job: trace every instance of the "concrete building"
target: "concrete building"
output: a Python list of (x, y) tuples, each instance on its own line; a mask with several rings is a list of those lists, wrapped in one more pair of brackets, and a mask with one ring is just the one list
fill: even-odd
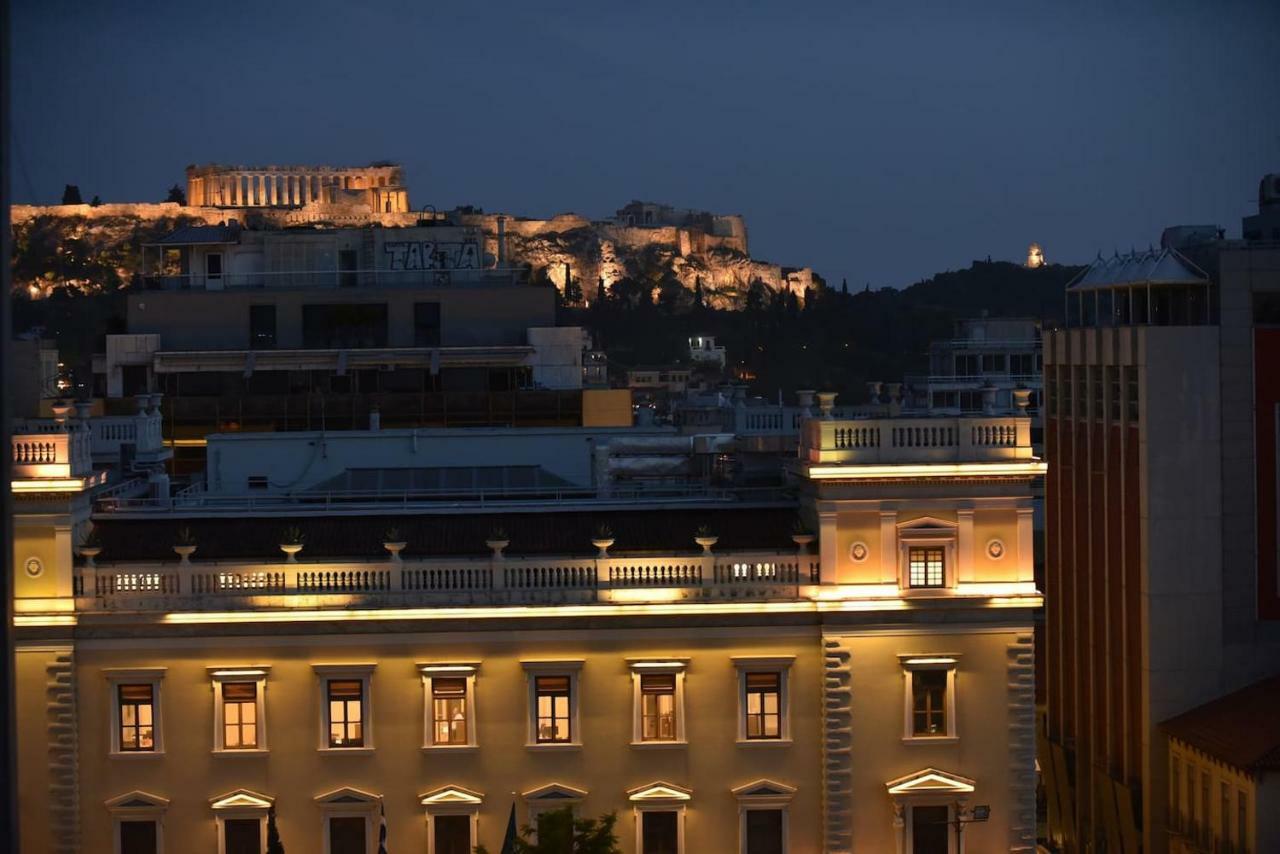
[(1280, 717), (1274, 713), (1280, 698), (1280, 677), (1271, 677), (1183, 713), (1162, 725), (1169, 744), (1169, 849), (1172, 854), (1192, 854), (1209, 850), (1234, 854), (1280, 851)]
[(978, 413), (993, 408), (998, 412), (1015, 408), (1014, 391), (1024, 389), (1030, 392), (1027, 398), (1030, 412), (1038, 417), (1042, 393), (1042, 341), (1039, 321), (1027, 318), (991, 318), (983, 317), (958, 321), (953, 339), (931, 342), (928, 353), (929, 369), (927, 374), (905, 376), (901, 394), (903, 411), (924, 411), (936, 414)]
[(1280, 328), (1280, 246), (1220, 239), (1216, 227), (1167, 230), (1159, 248), (1096, 261), (1067, 288), (1068, 328), (1047, 335), (1045, 347), (1045, 445), (1050, 471), (1046, 487), (1046, 710), (1040, 759), (1048, 786), (1051, 841), (1063, 851), (1163, 852), (1169, 849), (1169, 754), (1159, 724), (1280, 669), (1280, 594), (1277, 589), (1276, 449)]
[[(16, 607), (21, 851), (263, 853), (269, 810), (287, 850), (372, 854), (383, 814), (389, 850), (454, 854), (480, 842), (498, 851), (513, 803), (522, 823), (552, 805), (569, 805), (582, 817), (616, 811), (623, 852), (897, 852), (1034, 851), (1032, 611), (1042, 602), (1032, 580), (1030, 485), (1045, 469), (1032, 455), (1025, 416), (926, 419), (809, 419), (792, 472), (800, 497), (757, 503), (624, 498), (507, 503), (398, 503), (346, 508), (300, 500), (291, 506), (187, 509), (155, 503), (92, 512), (96, 543), (72, 550), (100, 487), (80, 441), (45, 469), (32, 434), (14, 439), (19, 507)], [(797, 511), (814, 533), (792, 532)]]
[(529, 283), (482, 252), (483, 236), (474, 227), (435, 225), (401, 228), (249, 229), (231, 225), (185, 227), (147, 248), (148, 274), (127, 296), (127, 334), (107, 336), (105, 352), (97, 364), (97, 393), (111, 400), (162, 391), (167, 437), (177, 444), (179, 470), (188, 472), (201, 467), (205, 434), (238, 430), (301, 430), (366, 428), (373, 413), (387, 427), (494, 425), (618, 425), (630, 423), (629, 407), (615, 405), (608, 389), (583, 390), (589, 341), (578, 327), (555, 327), (555, 289)]

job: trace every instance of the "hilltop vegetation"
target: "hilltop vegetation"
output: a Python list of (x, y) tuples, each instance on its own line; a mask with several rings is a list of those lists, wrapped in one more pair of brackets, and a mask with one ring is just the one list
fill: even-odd
[(1033, 317), (1050, 327), (1060, 323), (1066, 285), (1081, 268), (1056, 265), (1033, 270), (1004, 262), (976, 262), (967, 269), (942, 273), (903, 289), (862, 290), (847, 294), (839, 287), (811, 291), (803, 305), (792, 295), (754, 286), (742, 311), (713, 310), (697, 303), (688, 306), (632, 282), (619, 282), (609, 300), (595, 300), (589, 308), (564, 308), (562, 322), (582, 325), (591, 330), (619, 374), (630, 367), (678, 362), (685, 358), (689, 336), (712, 335), (727, 348), (730, 364), (747, 377), (751, 392), (770, 398), (802, 387), (840, 391), (847, 401), (863, 400), (867, 380), (899, 380), (904, 373), (925, 369), (928, 342), (950, 337), (956, 320), (980, 316)]

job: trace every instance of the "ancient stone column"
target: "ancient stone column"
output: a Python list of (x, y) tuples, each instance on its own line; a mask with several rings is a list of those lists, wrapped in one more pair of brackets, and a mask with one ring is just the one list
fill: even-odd
[(279, 176), (273, 173), (270, 177), (270, 203), (273, 207), (279, 204)]
[(309, 174), (305, 174), (301, 176), (302, 186), (302, 192), (301, 203), (304, 205), (309, 204), (311, 197), (311, 177)]

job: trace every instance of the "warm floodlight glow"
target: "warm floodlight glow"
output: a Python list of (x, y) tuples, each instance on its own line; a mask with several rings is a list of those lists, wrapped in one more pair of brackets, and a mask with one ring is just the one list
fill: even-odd
[(923, 657), (919, 658), (908, 658), (903, 662), (907, 665), (933, 665), (956, 664), (958, 659), (951, 657)]
[(17, 480), (10, 481), (12, 493), (68, 492), (75, 492), (82, 491), (85, 486), (84, 478), (60, 478), (58, 479)]
[(1047, 472), (1047, 463), (1037, 460), (1023, 462), (903, 464), (899, 465), (813, 465), (806, 470), (809, 479), (872, 479), (922, 477), (940, 478), (973, 477), (1039, 476)]

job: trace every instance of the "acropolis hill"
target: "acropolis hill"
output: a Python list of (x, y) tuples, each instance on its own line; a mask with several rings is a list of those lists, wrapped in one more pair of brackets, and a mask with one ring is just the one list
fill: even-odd
[[(486, 238), (486, 252), (497, 264), (499, 233), (505, 234), (507, 266), (528, 266), (534, 278), (545, 276), (563, 292), (569, 275), (587, 300), (625, 278), (651, 283), (676, 282), (692, 292), (700, 284), (707, 304), (724, 308), (740, 307), (751, 284), (757, 280), (772, 290), (792, 290), (800, 299), (820, 282), (811, 269), (786, 267), (751, 258), (744, 218), (634, 201), (617, 211), (612, 218), (597, 221), (571, 212), (542, 220), (463, 207), (446, 212), (412, 209), (400, 166), (377, 162), (366, 167), (201, 165), (186, 168), (188, 203), (120, 203), (96, 205), (13, 206), (11, 213), (14, 229), (29, 242), (39, 242), (40, 232), (55, 240), (72, 236), (110, 260), (121, 285), (130, 282), (136, 253), (127, 250), (160, 232), (186, 224), (221, 224), (232, 220), (249, 229), (415, 226), (424, 220), (481, 226)], [(40, 271), (17, 268), (14, 288), (45, 290), (59, 284)], [(80, 287), (92, 287), (93, 282), (76, 281)]]

